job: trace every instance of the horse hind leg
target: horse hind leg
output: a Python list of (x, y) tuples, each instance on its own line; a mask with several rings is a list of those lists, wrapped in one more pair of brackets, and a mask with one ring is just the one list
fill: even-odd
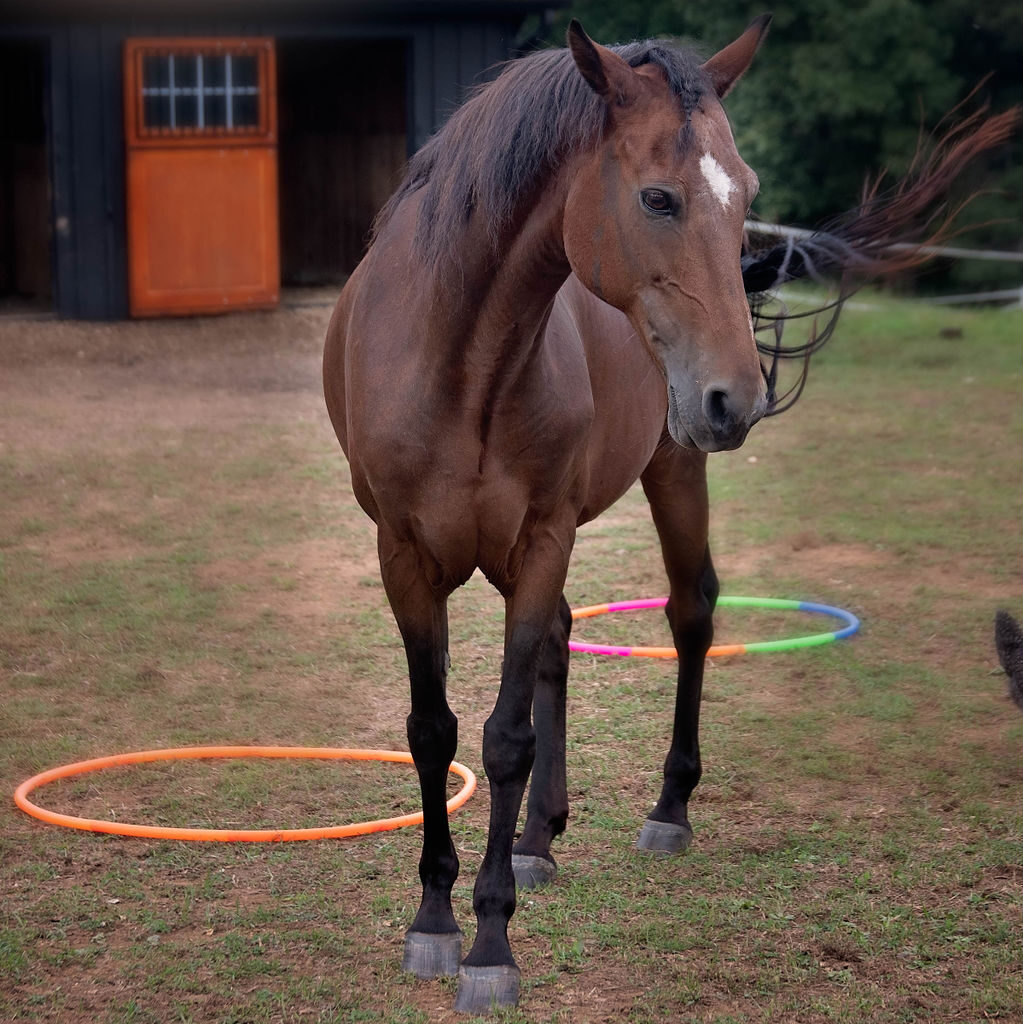
[(565, 830), (569, 810), (566, 769), (566, 696), (570, 654), (568, 644), (572, 623), (571, 609), (563, 595), (541, 660), (534, 699), (533, 716), (536, 735), (536, 754), (527, 803), (527, 818), (521, 837), (513, 848), (512, 865), (517, 887), (522, 891), (546, 886), (556, 878), (557, 865), (550, 851), (553, 840)]
[(671, 591), (666, 611), (678, 657), (678, 676), (672, 738), (665, 764), (662, 791), (641, 832), (636, 846), (641, 850), (663, 855), (680, 852), (688, 847), (694, 837), (688, 818), (688, 801), (702, 774), (698, 733), (705, 658), (713, 638), (713, 611), (719, 592), (708, 543), (708, 503), (704, 455), (663, 445), (641, 478), (659, 536)]

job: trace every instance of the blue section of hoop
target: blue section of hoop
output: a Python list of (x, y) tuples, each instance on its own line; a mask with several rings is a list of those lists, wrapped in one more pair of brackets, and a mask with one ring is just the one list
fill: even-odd
[(804, 611), (829, 615), (845, 621), (847, 625), (833, 634), (836, 640), (843, 639), (856, 633), (860, 627), (860, 621), (853, 613), (838, 607), (813, 602), (799, 601), (799, 609)]

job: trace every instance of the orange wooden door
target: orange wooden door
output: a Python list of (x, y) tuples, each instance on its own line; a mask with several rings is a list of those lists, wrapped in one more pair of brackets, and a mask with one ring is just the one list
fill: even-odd
[(124, 67), (127, 158), (127, 203), (130, 313), (134, 316), (178, 315), (274, 306), (279, 299), (279, 252), (274, 42), (269, 39), (131, 39), (125, 44)]

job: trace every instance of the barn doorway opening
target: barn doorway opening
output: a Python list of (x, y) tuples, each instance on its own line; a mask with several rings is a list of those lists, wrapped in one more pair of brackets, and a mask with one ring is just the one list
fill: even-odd
[(52, 208), (50, 184), (47, 121), (45, 110), (47, 49), (45, 42), (32, 40), (1, 40), (0, 45), (0, 304), (43, 310), (51, 309), (53, 305), (51, 238)]
[(296, 286), (338, 284), (350, 274), (363, 255), (374, 216), (398, 184), (408, 156), (407, 93), (408, 44), (403, 40), (278, 39), (279, 191), (282, 284)]

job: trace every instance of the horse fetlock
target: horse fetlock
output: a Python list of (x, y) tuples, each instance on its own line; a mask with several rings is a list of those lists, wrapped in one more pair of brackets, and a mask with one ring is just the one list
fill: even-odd
[(424, 852), (419, 865), (419, 874), (424, 890), (424, 894), (441, 893), (448, 897), (459, 873), (459, 861), (452, 847), (449, 852), (438, 855)]
[(450, 897), (451, 884), (435, 887), (424, 883), (422, 902), (410, 928), (411, 932), (434, 934), (458, 933), (459, 929), (453, 913)]
[(558, 836), (565, 832), (569, 813), (568, 808), (550, 816), (549, 819), (549, 826), (553, 838)]
[(566, 831), (569, 814), (568, 810), (550, 811), (540, 805), (531, 803), (527, 820), (520, 839), (515, 847), (515, 852), (526, 852), (547, 854), (550, 842)]
[(658, 816), (667, 820), (674, 820), (686, 814), (688, 799), (702, 777), (702, 761), (698, 751), (679, 751), (671, 750), (666, 758), (664, 768), (665, 786), (657, 806)]
[(489, 887), (482, 886), (478, 878), (473, 905), (479, 924), (480, 930), (477, 937), (476, 945), (485, 944), (488, 929), (501, 936), (500, 940), (507, 946), (506, 926), (516, 910), (515, 887), (510, 877), (507, 885), (502, 881)]

